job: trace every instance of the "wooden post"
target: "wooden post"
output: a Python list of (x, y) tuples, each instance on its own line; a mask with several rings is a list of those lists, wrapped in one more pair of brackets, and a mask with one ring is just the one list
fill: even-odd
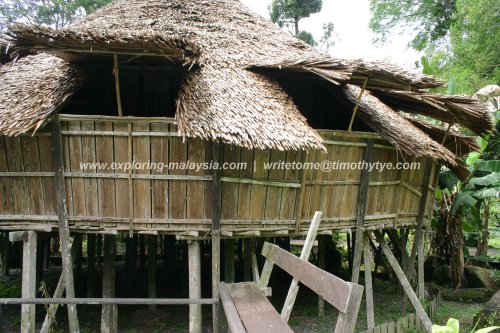
[[(354, 248), (354, 252), (352, 272), (351, 282), (358, 283), (363, 247), (363, 243), (364, 221), (367, 202), (369, 184), (370, 172), (366, 166), (362, 171), (361, 177), (361, 181), (358, 199), (356, 222), (356, 236)], [(374, 143), (373, 139), (368, 139), (364, 158), (364, 162), (371, 163), (373, 154), (373, 149)]]
[(95, 284), (96, 278), (95, 280), (96, 272), (96, 234), (88, 234), (87, 237), (87, 297), (92, 298), (90, 297), (95, 297)]
[(46, 239), (40, 235), (38, 235), (37, 244), (36, 268), (36, 279), (35, 284), (36, 286), (40, 286), (41, 281), (43, 281), (44, 277), (44, 257), (45, 243)]
[[(114, 235), (104, 235), (104, 249), (103, 272), (103, 277), (102, 298), (113, 298), (115, 294), (115, 281), (116, 247), (116, 240)], [(101, 322), (101, 332), (106, 333), (116, 333), (118, 329), (117, 325), (118, 313), (117, 305), (102, 305)]]
[[(59, 225), (59, 234), (61, 245), (62, 266), (65, 283), (65, 290), (66, 298), (75, 298), (73, 270), (73, 262), (70, 251), (70, 235), (67, 212), (65, 183), (61, 127), (59, 120), (56, 118), (52, 123), (52, 145), (53, 161), (55, 169), (55, 183), (57, 206), (57, 210)], [(79, 332), (79, 326), (76, 305), (67, 305), (68, 313), (69, 329), (71, 333), (75, 333)]]
[(235, 282), (235, 244), (234, 239), (228, 239), (224, 240), (224, 281), (227, 283), (231, 283)]
[[(156, 276), (157, 242), (157, 237), (154, 235), (148, 235), (147, 243), (148, 251), (148, 298), (156, 298)], [(149, 310), (156, 310), (156, 305), (150, 304), (149, 306)]]
[(423, 299), (424, 297), (425, 282), (424, 279), (424, 268), (425, 258), (424, 253), (425, 237), (422, 237), (420, 243), (419, 241), (417, 252), (418, 252), (417, 273), (417, 292), (419, 299)]
[(0, 245), (0, 276), (4, 277), (8, 275), (9, 270), (8, 265), (8, 261), (9, 245), (10, 243), (8, 239), (8, 235), (7, 233), (3, 233), (0, 237), (1, 242)]
[[(201, 298), (201, 269), (200, 246), (199, 241), (188, 241), (188, 254), (189, 276), (189, 299), (196, 299)], [(202, 333), (202, 320), (201, 305), (197, 304), (190, 304), (189, 307), (189, 333)]]
[[(219, 295), (220, 273), (220, 227), (221, 205), (221, 170), (212, 170), (212, 231), (211, 229), (212, 240), (212, 296), (216, 301), (212, 307), (213, 331), (215, 333), (219, 333)], [(212, 157), (214, 161), (218, 161), (221, 165), (223, 145), (218, 143), (212, 143)]]
[[(329, 236), (325, 236), (323, 235), (318, 237), (318, 260), (319, 268), (323, 269), (324, 271), (325, 267), (325, 255), (326, 247), (328, 239)], [(325, 304), (324, 299), (322, 296), (318, 295), (318, 315), (322, 317), (325, 315), (325, 307), (324, 309)]]
[[(54, 321), (56, 313), (58, 309), (59, 305), (57, 304), (51, 304), (47, 310), (47, 314), (46, 314), (40, 333), (48, 333), (50, 330)], [(60, 276), (58, 283), (54, 292), (53, 298), (61, 298), (63, 295), (65, 289), (65, 285), (64, 272)], [(76, 255), (79, 247), (82, 241), (82, 234), (76, 234), (73, 240), (70, 253), (73, 259)]]
[(255, 244), (255, 239), (250, 237), (249, 242), (249, 248), (250, 254), (252, 275), (253, 279), (256, 283), (260, 280), (259, 273), (258, 261), (257, 260)]
[[(309, 257), (314, 244), (321, 220), (322, 213), (320, 211), (316, 211), (314, 215), (313, 219), (310, 225), (301, 253), (300, 258), (307, 261)], [(299, 288), (299, 282), (297, 279), (293, 278), (286, 298), (281, 312), (281, 316), (287, 323), (291, 314)]]
[[(34, 231), (28, 231), (26, 239), (23, 240), (23, 251), (22, 274), (22, 298), (36, 298), (36, 268), (37, 246), (37, 233)], [(28, 333), (35, 332), (35, 313), (36, 309), (34, 304), (23, 304), (21, 307), (21, 333)]]
[(100, 235), (96, 235), (96, 263), (98, 267), (100, 267), (102, 263), (102, 236)]
[(365, 232), (364, 237), (364, 254), (363, 252), (365, 271), (365, 296), (366, 300), (367, 322), (367, 326), (368, 330), (369, 330), (375, 327), (374, 310), (373, 293), (372, 276), (371, 272), (372, 260), (372, 255), (370, 245), (370, 232)]
[(432, 330), (432, 323), (420, 302), (402, 269), (401, 268), (398, 263), (390, 248), (385, 241), (384, 237), (380, 231), (376, 230), (374, 233), (381, 247), (396, 275), (404, 289), (417, 314), (422, 321), (425, 329), (429, 332)]

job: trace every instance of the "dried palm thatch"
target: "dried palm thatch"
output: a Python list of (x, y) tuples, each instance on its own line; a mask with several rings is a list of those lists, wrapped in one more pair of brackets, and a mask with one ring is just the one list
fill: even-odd
[[(403, 71), (391, 65), (334, 59), (315, 50), (310, 46), (279, 29), (270, 22), (253, 13), (236, 0), (209, 1), (205, 0), (118, 0), (60, 31), (29, 26), (14, 26), (10, 34), (17, 47), (66, 55), (68, 50), (82, 51), (95, 50), (118, 52), (161, 52), (170, 53), (203, 65), (188, 72), (179, 94), (176, 115), (181, 133), (189, 137), (199, 137), (252, 148), (302, 149), (307, 148), (322, 148), (322, 139), (307, 123), (292, 100), (278, 84), (267, 76), (266, 71), (286, 70), (320, 78), (341, 86), (336, 90), (352, 105), (361, 85), (366, 82), (368, 90), (362, 100), (360, 116), (367, 124), (401, 149), (416, 156), (428, 156), (444, 162), (463, 176), (467, 173), (454, 154), (431, 138), (435, 129), (429, 131), (430, 137), (396, 111), (418, 112), (453, 123), (459, 123), (481, 134), (491, 131), (491, 118), (480, 105), (463, 98), (446, 98), (422, 92), (419, 90), (443, 85), (442, 81), (432, 77)], [(75, 88), (55, 87), (56, 82), (63, 84), (82, 82), (86, 75), (73, 70), (77, 68), (50, 58), (31, 58), (31, 74), (26, 73), (29, 62), (16, 64), (12, 70), (3, 74), (15, 77), (20, 83), (10, 85), (7, 91), (0, 91), (0, 104), (10, 98), (17, 102), (9, 102), (9, 109), (0, 109), (0, 134), (17, 134), (34, 127), (59, 108), (61, 104)], [(20, 90), (36, 81), (32, 76), (51, 83), (37, 91), (25, 92)], [(39, 106), (36, 102), (42, 93), (60, 98), (45, 99)], [(17, 115), (16, 121), (4, 120), (12, 114)], [(37, 61), (43, 60), (48, 62), (39, 68)], [(50, 94), (45, 89), (53, 89)]]
[[(412, 156), (427, 156), (444, 163), (452, 169), (462, 180), (469, 176), (469, 172), (466, 166), (461, 164), (457, 163), (456, 155), (439, 143), (433, 140), (421, 130), (411, 124), (412, 123), (400, 114), (385, 104), (369, 92), (365, 91), (359, 103), (358, 112), (361, 119), (368, 124), (379, 134), (395, 146)], [(345, 99), (352, 107), (356, 104), (361, 91), (358, 86), (347, 84), (342, 89)]]
[[(9, 135), (16, 135), (20, 133), (39, 128), (47, 118), (63, 106), (67, 99), (90, 78), (90, 74), (82, 67), (69, 64), (58, 58), (49, 55), (41, 54), (23, 57), (12, 66), (5, 65), (0, 67), (0, 79), (2, 83), (2, 89), (0, 89), (0, 126), (2, 134)], [(36, 67), (36, 73), (32, 72)]]
[(434, 140), (441, 143), (451, 151), (460, 157), (473, 151), (479, 151), (480, 147), (474, 138), (465, 135), (457, 131), (450, 126), (450, 129), (438, 126), (424, 120), (410, 116), (405, 116), (412, 124), (419, 128), (427, 134)]
[(6, 63), (6, 62), (10, 61), (9, 50), (9, 42), (0, 36), (0, 64)]
[[(299, 112), (291, 99), (281, 88), (277, 83), (269, 79), (261, 77), (254, 73), (233, 68), (217, 69), (207, 65), (203, 70), (196, 70), (191, 72), (182, 87), (178, 98), (178, 110), (176, 116), (181, 131), (189, 136), (212, 140), (222, 139), (224, 142), (249, 148), (264, 148), (269, 147), (284, 150), (296, 150), (311, 147), (317, 149), (324, 149), (321, 136), (307, 125), (307, 121)], [(241, 112), (241, 108), (251, 108), (251, 112)], [(221, 108), (225, 113), (224, 118), (219, 115)], [(227, 87), (228, 79), (232, 86)]]
[(368, 79), (367, 84), (367, 88), (390, 88), (410, 90), (439, 87), (444, 85), (443, 81), (434, 77), (422, 74), (411, 73), (393, 65), (377, 62), (366, 62), (359, 60), (352, 61), (333, 58), (326, 56), (320, 57), (316, 56), (311, 58), (280, 60), (272, 60), (271, 62), (252, 65), (250, 68), (261, 69), (265, 68), (270, 69), (277, 69), (296, 72), (309, 72), (314, 73), (336, 84), (345, 83), (350, 83), (360, 85), (364, 84), (365, 79)]
[(164, 57), (173, 62), (191, 66), (198, 62), (201, 52), (200, 48), (190, 41), (180, 37), (161, 35), (150, 30), (136, 31), (130, 31), (119, 29), (112, 30), (84, 29), (75, 30), (69, 29), (57, 30), (53, 28), (22, 24), (15, 24), (10, 27), (8, 35), (11, 39), (15, 52), (22, 52), (26, 50), (48, 52), (67, 60), (71, 60), (75, 53), (81, 54), (82, 52), (94, 54), (114, 54), (112, 53), (139, 55), (152, 55)]
[(448, 123), (461, 125), (471, 130), (478, 135), (485, 135), (492, 131), (493, 127), (493, 122), (491, 114), (485, 104), (477, 100), (464, 96), (447, 96), (434, 94), (423, 92), (401, 91), (393, 90), (377, 89), (372, 92), (385, 103), (396, 109), (402, 110), (409, 113), (415, 113), (431, 117)]

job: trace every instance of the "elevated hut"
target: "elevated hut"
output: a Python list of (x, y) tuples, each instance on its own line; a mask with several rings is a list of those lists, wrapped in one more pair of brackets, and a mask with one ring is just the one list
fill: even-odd
[[(323, 211), (320, 233), (329, 234), (335, 231), (355, 231), (360, 236), (366, 231), (418, 226), (419, 233), (430, 220), (435, 180), (440, 164), (445, 164), (464, 180), (470, 175), (460, 156), (479, 148), (473, 140), (451, 129), (454, 125), (462, 126), (481, 136), (492, 130), (492, 119), (485, 106), (467, 97), (434, 95), (428, 89), (444, 85), (441, 80), (425, 75), (410, 73), (387, 64), (337, 59), (316, 50), (248, 10), (237, 1), (118, 0), (62, 30), (23, 24), (13, 24), (8, 32), (8, 63), (4, 53), (0, 70), (0, 229), (7, 231), (41, 231), (64, 228), (75, 233), (174, 235), (185, 240), (213, 239), (213, 300), (218, 298), (219, 264), (219, 238), (274, 236), (284, 237), (305, 234), (315, 211)], [(437, 126), (416, 116), (438, 119), (445, 126)], [(353, 166), (379, 162), (378, 170)], [(361, 259), (361, 237), (356, 237), (356, 251)]]

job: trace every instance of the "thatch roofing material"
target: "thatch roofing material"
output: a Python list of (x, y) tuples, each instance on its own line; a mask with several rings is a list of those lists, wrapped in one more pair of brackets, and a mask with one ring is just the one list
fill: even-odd
[[(432, 139), (422, 131), (414, 126), (403, 116), (389, 107), (369, 92), (365, 90), (360, 101), (358, 110), (359, 116), (365, 123), (370, 125), (375, 131), (395, 146), (410, 155), (418, 157), (426, 156), (445, 163), (462, 179), (467, 177), (470, 174), (466, 167), (457, 164), (456, 157), (453, 153), (443, 146)], [(342, 87), (342, 91), (347, 101), (354, 107), (362, 90), (357, 86), (348, 84)]]
[(94, 54), (109, 53), (114, 53), (140, 55), (146, 55), (153, 54), (157, 56), (162, 56), (173, 62), (192, 65), (197, 63), (201, 54), (200, 48), (193, 43), (183, 38), (161, 35), (150, 30), (138, 31), (129, 31), (120, 29), (108, 30), (86, 29), (73, 30), (69, 28), (57, 30), (53, 28), (21, 24), (15, 24), (10, 27), (8, 34), (12, 40), (13, 47), (19, 52), (28, 49), (32, 51), (44, 51), (52, 53), (65, 59), (71, 59), (71, 53), (89, 52)]
[(475, 133), (479, 135), (483, 135), (487, 134), (493, 130), (493, 121), (492, 116), (485, 104), (477, 100), (464, 96), (447, 96), (421, 92), (401, 91), (393, 90), (377, 89), (372, 92), (385, 103), (396, 109), (411, 113), (415, 113), (431, 117), (448, 123), (459, 124), (470, 129)]
[(27, 56), (17, 61), (14, 66), (4, 65), (0, 67), (0, 78), (1, 82), (0, 97), (0, 126), (2, 134), (9, 135), (16, 135), (41, 126), (43, 122), (64, 105), (66, 100), (88, 80), (89, 74), (83, 68), (69, 64), (58, 58), (40, 53), (39, 55)]
[[(209, 66), (203, 69), (190, 72), (180, 91), (178, 102), (178, 110), (176, 116), (181, 132), (189, 136), (212, 140), (222, 139), (224, 142), (249, 148), (274, 148), (282, 150), (296, 150), (311, 147), (317, 149), (325, 149), (322, 144), (323, 140), (319, 134), (307, 125), (307, 121), (301, 114), (291, 99), (276, 82), (248, 71), (236, 68), (216, 69)], [(222, 109), (225, 113), (223, 118), (220, 113)]]
[(424, 120), (408, 116), (405, 116), (407, 120), (430, 136), (434, 141), (442, 143), (444, 139), (444, 146), (459, 156), (462, 156), (473, 151), (479, 151), (480, 147), (473, 137), (469, 137), (451, 128), (450, 129), (435, 125)]

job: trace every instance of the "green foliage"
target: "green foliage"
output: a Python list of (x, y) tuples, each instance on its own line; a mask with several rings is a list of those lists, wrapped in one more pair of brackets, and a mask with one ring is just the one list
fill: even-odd
[(15, 281), (11, 281), (13, 282), (1, 282), (0, 285), (0, 298), (17, 298), (21, 296), (21, 291), (19, 283)]
[(308, 17), (312, 14), (321, 11), (322, 5), (322, 0), (273, 0), (269, 7), (271, 20), (276, 23), (281, 27), (285, 25), (293, 25), (296, 37), (299, 35), (298, 23), (300, 19)]
[(24, 22), (34, 24), (50, 26), (58, 29), (63, 28), (77, 19), (93, 12), (99, 8), (111, 2), (111, 0), (39, 0), (35, 1), (15, 0), (0, 0), (0, 30), (4, 30), (8, 24), (16, 22)]
[(386, 42), (391, 33), (398, 29), (404, 29), (413, 31), (415, 36), (409, 43), (414, 48), (421, 51), (425, 51), (426, 56), (422, 59), (421, 63), (424, 73), (441, 77), (448, 82), (448, 89), (439, 92), (472, 94), (484, 86), (491, 84), (497, 84), (500, 80), (500, 27), (497, 22), (500, 15), (500, 3), (496, 0), (425, 0), (409, 1), (387, 0), (371, 0), (371, 6), (372, 16), (369, 27), (376, 33), (378, 42), (382, 43)]
[(297, 36), (297, 38), (298, 38), (310, 45), (314, 47), (315, 46), (317, 46), (317, 44), (314, 39), (313, 35), (309, 32), (302, 30), (302, 32), (301, 30)]
[(409, 30), (417, 34), (411, 42), (411, 46), (418, 50), (423, 50), (432, 42), (438, 41), (446, 35), (453, 21), (453, 15), (456, 11), (455, 4), (455, 0), (422, 0), (410, 1), (388, 0), (370, 0), (370, 7), (373, 15), (368, 26), (377, 34), (377, 42), (384, 43), (394, 28), (403, 28)]
[[(458, 320), (453, 318), (450, 318), (447, 323), (446, 326), (434, 325), (432, 327), (432, 333), (459, 333), (460, 326)], [(473, 329), (471, 333), (487, 333), (496, 329), (500, 328), (499, 326), (491, 326), (489, 327), (483, 328), (476, 331)]]

